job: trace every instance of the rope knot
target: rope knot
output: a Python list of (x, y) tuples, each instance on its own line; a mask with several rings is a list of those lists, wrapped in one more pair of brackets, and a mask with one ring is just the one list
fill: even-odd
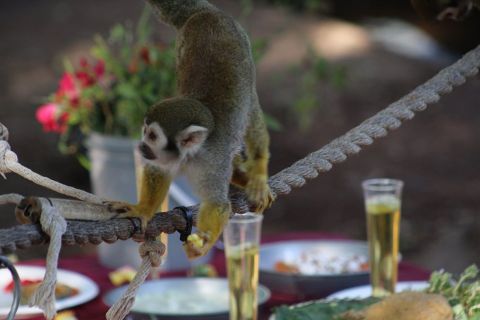
[(139, 248), (139, 252), (142, 258), (148, 257), (150, 259), (152, 266), (157, 267), (159, 266), (161, 262), (161, 258), (165, 252), (166, 248), (164, 244), (161, 242), (157, 240), (151, 240), (145, 242), (141, 244)]
[(40, 217), (40, 221), (42, 228), (45, 232), (51, 236), (54, 232), (62, 234), (66, 232), (67, 228), (67, 223), (56, 207), (52, 206), (47, 200), (42, 199), (42, 213)]
[[(7, 164), (9, 162), (18, 162), (18, 159), (15, 153), (10, 150), (10, 146), (8, 142), (4, 140), (1, 140), (2, 137), (0, 137), (0, 174), (5, 178), (4, 174), (7, 173), (11, 172)], [(2, 134), (0, 131), (0, 135)]]

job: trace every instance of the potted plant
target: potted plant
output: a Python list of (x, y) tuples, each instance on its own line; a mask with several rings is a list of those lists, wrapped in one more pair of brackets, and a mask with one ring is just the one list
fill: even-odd
[[(135, 28), (128, 23), (115, 25), (106, 38), (96, 34), (89, 56), (73, 63), (67, 60), (57, 89), (36, 112), (36, 117), (46, 131), (59, 134), (59, 149), (64, 153), (75, 154), (83, 166), (89, 169), (93, 192), (98, 195), (108, 198), (132, 202), (136, 202), (134, 147), (141, 133), (144, 115), (149, 107), (156, 102), (175, 95), (175, 53), (173, 44), (160, 44), (152, 39), (149, 9), (146, 8)], [(125, 252), (125, 248), (120, 249), (123, 254), (101, 254), (106, 246), (100, 246), (100, 257), (103, 262), (112, 266), (119, 266), (138, 256), (137, 247), (131, 245), (132, 255)], [(111, 260), (123, 257), (129, 258), (121, 261)]]

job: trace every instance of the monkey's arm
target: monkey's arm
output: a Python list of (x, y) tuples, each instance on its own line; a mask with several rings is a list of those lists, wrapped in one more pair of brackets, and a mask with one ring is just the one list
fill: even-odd
[(109, 209), (119, 214), (119, 218), (132, 217), (140, 218), (142, 222), (142, 228), (145, 229), (146, 225), (160, 207), (161, 204), (167, 195), (172, 179), (170, 175), (158, 168), (147, 164), (142, 168), (138, 178), (139, 180), (138, 186), (139, 188), (139, 202), (135, 205), (122, 202), (108, 202)]

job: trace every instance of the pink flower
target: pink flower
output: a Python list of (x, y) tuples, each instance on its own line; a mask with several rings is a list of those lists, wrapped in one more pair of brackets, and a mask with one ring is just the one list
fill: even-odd
[(68, 119), (68, 114), (65, 113), (61, 115), (60, 119), (57, 119), (57, 109), (60, 107), (56, 104), (52, 103), (48, 103), (39, 107), (36, 112), (36, 118), (38, 122), (42, 124), (44, 131), (48, 132), (52, 132), (63, 133), (66, 128), (66, 123)]
[(68, 73), (64, 73), (60, 81), (59, 88), (57, 94), (62, 95), (66, 95), (68, 98), (73, 99), (77, 97), (78, 97), (79, 93), (77, 87), (76, 87), (74, 78), (72, 74)]

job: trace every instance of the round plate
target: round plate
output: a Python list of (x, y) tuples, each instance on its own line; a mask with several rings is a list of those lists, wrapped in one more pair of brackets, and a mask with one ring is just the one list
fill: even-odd
[[(146, 281), (138, 290), (135, 303), (132, 309), (133, 313), (159, 316), (163, 319), (189, 319), (198, 317), (215, 316), (228, 316), (229, 307), (228, 304), (228, 280), (224, 278), (164, 278), (166, 279)], [(202, 303), (202, 301), (210, 301), (213, 299), (225, 299), (225, 306), (220, 306), (215, 310), (209, 311), (189, 312), (187, 308), (189, 304), (194, 306)], [(107, 293), (103, 298), (105, 304), (109, 306), (113, 305), (121, 296), (128, 286), (125, 286), (115, 289)], [(163, 303), (154, 304), (155, 308), (149, 310), (139, 307), (138, 302), (144, 295), (144, 299), (149, 296), (152, 297), (152, 294), (158, 294), (158, 300), (163, 300)], [(258, 305), (265, 303), (270, 297), (270, 291), (262, 285), (258, 285)], [(177, 311), (162, 309), (166, 300), (170, 300), (172, 304), (177, 304)], [(201, 299), (197, 301), (194, 299)]]
[[(79, 290), (78, 294), (74, 296), (62, 299), (56, 302), (56, 309), (59, 310), (68, 308), (79, 305), (91, 300), (99, 294), (99, 287), (89, 278), (81, 274), (61, 269), (59, 269), (57, 276), (58, 282), (70, 286)], [(9, 312), (13, 296), (11, 292), (5, 292), (4, 288), (13, 280), (8, 269), (0, 269), (0, 319), (5, 319)], [(21, 280), (34, 280), (43, 279), (45, 272), (45, 268), (36, 266), (15, 266)], [(39, 308), (20, 305), (17, 312), (15, 319), (24, 319), (40, 315), (42, 312)]]
[[(365, 286), (360, 286), (347, 289), (339, 291), (328, 296), (327, 299), (361, 299), (366, 298), (371, 296), (372, 290), (370, 285), (363, 285)], [(428, 282), (424, 281), (406, 281), (397, 283), (396, 288), (396, 292), (409, 291), (420, 291), (428, 287)]]

